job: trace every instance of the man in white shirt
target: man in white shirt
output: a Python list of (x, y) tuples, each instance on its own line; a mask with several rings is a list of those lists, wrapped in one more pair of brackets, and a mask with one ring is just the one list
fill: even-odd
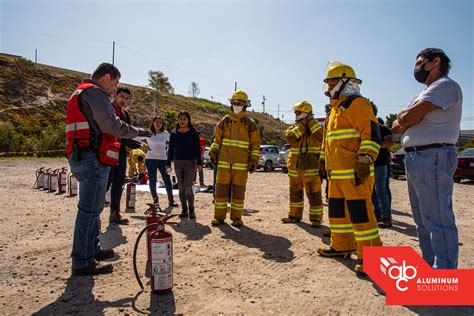
[(462, 91), (458, 84), (447, 76), (450, 68), (450, 60), (443, 50), (435, 48), (426, 48), (418, 54), (415, 66), (414, 75), (417, 81), (427, 86), (414, 100), (408, 108), (401, 111), (392, 127), (392, 133), (397, 134), (402, 134), (402, 144), (406, 152), (405, 162), (410, 202), (414, 220), (416, 224), (423, 257), (428, 264), (438, 269), (457, 268), (458, 254), (458, 234), (452, 204), (453, 177), (457, 164), (457, 157), (455, 144), (458, 140), (462, 107)]

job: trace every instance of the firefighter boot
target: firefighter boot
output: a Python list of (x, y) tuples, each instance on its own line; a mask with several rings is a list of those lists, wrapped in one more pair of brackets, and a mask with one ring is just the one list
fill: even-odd
[(243, 224), (242, 220), (238, 219), (236, 219), (232, 221), (231, 225), (235, 227), (238, 227), (243, 225)]
[(213, 226), (217, 226), (224, 223), (224, 220), (217, 219), (213, 219), (211, 222), (212, 227)]
[(327, 246), (321, 246), (317, 251), (318, 254), (325, 257), (341, 257), (345, 259), (348, 258), (350, 258), (351, 254), (356, 250), (349, 250), (339, 251)]
[(354, 271), (355, 271), (357, 275), (361, 276), (365, 276), (368, 275), (364, 272), (363, 267), (363, 261), (361, 258), (359, 261), (358, 259), (358, 263), (355, 266)]
[(195, 209), (194, 207), (190, 207), (189, 210), (189, 219), (191, 220), (195, 220), (196, 218)]
[(121, 217), (119, 210), (111, 210), (109, 218), (109, 223), (114, 223), (120, 225), (127, 225), (129, 224), (129, 220)]
[(296, 223), (301, 221), (301, 217), (297, 217), (292, 215), (290, 215), (287, 217), (281, 218), (281, 221), (284, 223)]
[(322, 233), (322, 235), (326, 237), (330, 237), (331, 235), (331, 230), (329, 229), (325, 230), (323, 230)]
[(321, 220), (312, 220), (311, 222), (311, 226), (317, 228), (321, 226)]

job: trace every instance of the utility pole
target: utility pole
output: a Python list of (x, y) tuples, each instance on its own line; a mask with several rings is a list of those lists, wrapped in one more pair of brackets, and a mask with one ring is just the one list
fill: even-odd
[(237, 89), (237, 81), (235, 81), (234, 90), (235, 92)]
[(114, 65), (114, 61), (115, 49), (115, 41), (113, 41), (113, 46), (112, 61), (112, 65)]
[(35, 49), (35, 64), (37, 64), (37, 49)]
[(278, 103), (278, 107), (276, 108), (278, 108), (277, 113), (277, 118), (280, 119), (279, 114), (280, 105)]
[(266, 100), (265, 96), (262, 96), (263, 100), (262, 103), (263, 109), (263, 113), (267, 113), (265, 111), (265, 102)]

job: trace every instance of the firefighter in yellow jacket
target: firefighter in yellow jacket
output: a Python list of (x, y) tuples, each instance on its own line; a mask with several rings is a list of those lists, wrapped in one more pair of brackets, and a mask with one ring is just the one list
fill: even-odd
[(363, 273), (363, 246), (381, 246), (382, 242), (380, 238), (371, 198), (374, 184), (374, 167), (373, 163), (379, 153), (380, 134), (370, 101), (360, 96), (359, 86), (361, 82), (351, 67), (339, 62), (330, 62), (326, 68), (325, 93), (330, 98), (331, 110), (327, 121), (323, 147), (325, 152), (325, 167), (329, 180), (329, 198), (328, 209), (331, 234), (330, 247), (323, 246), (318, 249), (319, 254), (326, 257), (349, 256), (355, 250), (359, 261), (355, 268), (356, 272)]
[(243, 90), (237, 90), (232, 95), (230, 99), (232, 113), (225, 116), (217, 125), (214, 132), (214, 141), (211, 146), (209, 154), (211, 161), (214, 165), (217, 163), (217, 175), (215, 193), (215, 214), (212, 223), (215, 226), (223, 223), (226, 217), (228, 202), (230, 203), (230, 217), (233, 226), (240, 226), (243, 224), (242, 219), (247, 178), (249, 172), (255, 171), (260, 155), (260, 134), (255, 122), (247, 116), (246, 108), (250, 107), (250, 103), (247, 95)]
[(141, 174), (145, 174), (146, 170), (145, 163), (145, 156), (146, 156), (145, 152), (141, 149), (134, 149), (130, 151), (128, 160), (129, 168), (128, 177), (131, 178)]
[(293, 223), (301, 221), (304, 205), (304, 190), (309, 200), (309, 219), (313, 227), (320, 227), (323, 214), (323, 207), (321, 195), (321, 183), (319, 175), (320, 164), (319, 160), (322, 137), (322, 128), (315, 120), (312, 114), (312, 107), (310, 103), (304, 101), (293, 106), (296, 118), (296, 124), (285, 131), (285, 136), (290, 147), (290, 151), (287, 164), (289, 179), (290, 200), (288, 217), (281, 218), (284, 223)]

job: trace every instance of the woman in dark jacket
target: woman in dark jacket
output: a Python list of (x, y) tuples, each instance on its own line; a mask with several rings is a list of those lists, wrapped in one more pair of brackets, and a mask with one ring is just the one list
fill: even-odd
[(178, 181), (179, 197), (181, 202), (182, 210), (179, 218), (187, 218), (189, 214), (189, 219), (196, 219), (194, 201), (193, 181), (196, 171), (201, 170), (202, 166), (199, 139), (199, 134), (192, 125), (190, 116), (188, 112), (184, 111), (178, 114), (178, 123), (176, 129), (171, 132), (168, 155), (167, 166), (168, 173), (172, 172), (171, 164), (174, 160), (175, 173)]

